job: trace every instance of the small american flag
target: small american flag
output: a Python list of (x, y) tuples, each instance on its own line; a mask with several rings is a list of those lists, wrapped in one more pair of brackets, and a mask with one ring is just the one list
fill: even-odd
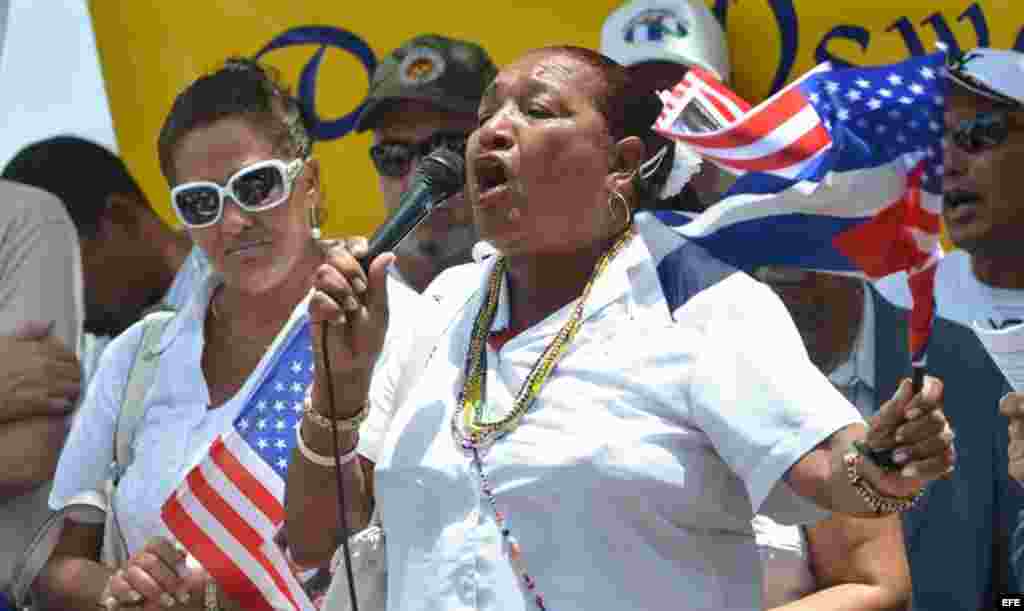
[(886, 66), (835, 70), (823, 63), (757, 107), (751, 108), (705, 71), (694, 68), (676, 88), (661, 95), (665, 108), (654, 128), (667, 137), (684, 142), (712, 162), (740, 177), (721, 201), (694, 220), (663, 212), (658, 215), (688, 238), (701, 243), (721, 258), (740, 266), (782, 265), (853, 274), (874, 280), (899, 271), (907, 271), (914, 302), (908, 339), (914, 364), (922, 367), (933, 318), (935, 265), (940, 257), (941, 165), (945, 82), (943, 53), (937, 53)]
[(304, 315), (290, 323), (290, 327), (270, 349), (272, 362), (230, 430), (216, 438), (207, 457), (189, 472), (184, 481), (162, 507), (162, 517), (169, 530), (216, 580), (220, 588), (247, 610), (289, 609), (313, 611), (314, 607), (274, 537), (284, 520), (285, 476), (301, 417), (305, 395), (313, 377), (313, 359), (308, 320)]

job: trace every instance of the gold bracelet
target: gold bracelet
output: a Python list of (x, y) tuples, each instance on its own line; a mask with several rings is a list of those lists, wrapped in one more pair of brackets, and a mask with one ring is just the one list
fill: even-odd
[(924, 493), (924, 487), (910, 497), (895, 497), (882, 494), (865, 478), (859, 473), (859, 467), (864, 461), (863, 455), (856, 451), (851, 451), (843, 457), (850, 483), (865, 503), (877, 514), (884, 514), (907, 511), (915, 505)]
[[(367, 419), (370, 409), (370, 403), (368, 398), (360, 410), (352, 416), (347, 418), (340, 418), (335, 421), (339, 432), (348, 432), (357, 430), (363, 422)], [(311, 396), (307, 396), (304, 401), (303, 413), (314, 424), (319, 427), (330, 430), (332, 427), (332, 420), (322, 415), (313, 408)]]

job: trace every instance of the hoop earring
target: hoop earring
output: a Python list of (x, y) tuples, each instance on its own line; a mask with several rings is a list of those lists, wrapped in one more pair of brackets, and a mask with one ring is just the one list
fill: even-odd
[(321, 239), (322, 235), (317, 210), (315, 206), (309, 208), (310, 235), (312, 240), (317, 241)]
[(607, 205), (610, 217), (614, 222), (617, 216), (613, 207), (613, 201), (617, 201), (621, 203), (624, 213), (625, 224), (622, 230), (624, 230), (632, 224), (632, 219), (631, 210), (628, 203), (623, 195), (616, 190), (612, 190), (609, 194)]

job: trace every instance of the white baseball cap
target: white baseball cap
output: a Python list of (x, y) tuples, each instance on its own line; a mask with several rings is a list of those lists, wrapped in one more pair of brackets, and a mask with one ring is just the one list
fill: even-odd
[(704, 68), (723, 81), (728, 81), (730, 74), (729, 54), (725, 33), (703, 0), (635, 0), (622, 5), (608, 16), (603, 24), (601, 36), (601, 53), (626, 66), (649, 61), (663, 61)]
[(959, 57), (952, 59), (948, 68), (950, 79), (958, 85), (969, 90), (978, 95), (1012, 105), (1024, 105), (1024, 53), (1012, 50), (985, 48), (976, 48), (965, 53)]

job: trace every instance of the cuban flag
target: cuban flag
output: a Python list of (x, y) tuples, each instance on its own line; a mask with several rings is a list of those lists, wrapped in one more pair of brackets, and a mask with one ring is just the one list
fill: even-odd
[(654, 130), (695, 150), (704, 158), (739, 177), (721, 201), (695, 218), (670, 212), (658, 213), (661, 220), (730, 264), (749, 269), (761, 265), (778, 265), (853, 275), (873, 280), (906, 270), (913, 300), (908, 339), (914, 367), (923, 367), (934, 314), (934, 276), (941, 251), (941, 146), (945, 93), (944, 54), (937, 53), (882, 67), (835, 69), (823, 63), (755, 108), (746, 105), (707, 72), (695, 67), (673, 91), (662, 92), (663, 110)]
[(314, 611), (315, 607), (284, 552), (274, 539), (285, 518), (284, 499), (286, 475), (307, 390), (312, 383), (314, 366), (308, 318), (302, 313), (301, 318), (290, 321), (288, 329), (279, 336), (269, 351), (272, 359), (261, 380), (229, 430), (215, 439), (207, 456), (189, 472), (184, 481), (162, 507), (162, 518), (169, 530), (232, 599), (248, 610), (279, 610)]

